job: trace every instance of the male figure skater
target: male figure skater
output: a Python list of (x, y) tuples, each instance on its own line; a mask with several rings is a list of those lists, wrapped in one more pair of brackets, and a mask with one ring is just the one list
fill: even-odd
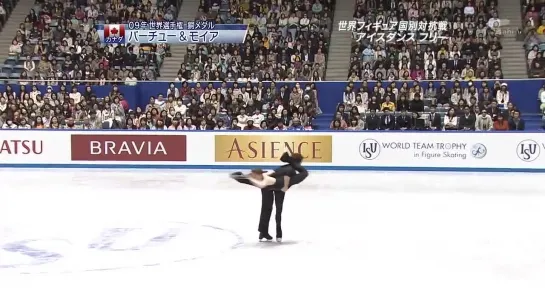
[[(276, 203), (276, 213), (275, 217), (276, 223), (276, 240), (281, 243), (282, 239), (282, 234), (281, 219), (285, 195), (285, 191), (282, 191), (282, 188), (276, 189), (270, 186), (268, 186), (261, 189), (262, 197), (262, 205), (258, 230), (260, 234), (259, 239), (273, 240), (272, 239), (268, 232), (269, 223), (272, 212), (273, 202)], [(290, 157), (288, 153), (284, 153), (280, 160), (288, 164), (284, 165), (273, 172), (269, 172), (268, 176), (278, 178), (287, 176), (291, 178), (298, 175), (292, 164), (300, 164), (302, 161), (302, 156), (299, 154), (294, 154)], [(240, 171), (232, 174), (231, 177), (241, 183), (254, 185), (247, 176), (243, 175)], [(308, 174), (305, 169), (294, 181), (290, 179), (291, 185), (289, 183), (287, 187), (298, 183), (308, 176)]]

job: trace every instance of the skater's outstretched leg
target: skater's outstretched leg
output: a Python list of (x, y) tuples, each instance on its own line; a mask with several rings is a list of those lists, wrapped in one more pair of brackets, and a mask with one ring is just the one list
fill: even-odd
[(253, 185), (248, 179), (246, 175), (245, 175), (241, 172), (237, 172), (230, 174), (230, 178), (234, 179), (235, 180), (240, 183), (244, 184)]

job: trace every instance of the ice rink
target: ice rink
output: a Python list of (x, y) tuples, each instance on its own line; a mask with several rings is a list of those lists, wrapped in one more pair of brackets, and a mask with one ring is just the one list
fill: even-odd
[[(71, 307), (78, 306), (124, 307), (269, 306), (470, 307), (545, 307), (545, 174), (493, 174), (338, 172), (311, 172), (307, 181), (287, 192), (283, 217), (284, 243), (259, 243), (257, 229), (260, 206), (260, 190), (230, 180), (225, 172), (168, 171), (0, 170), (0, 184), (3, 196), (0, 206), (0, 307), (41, 306)], [(274, 214), (269, 232), (274, 236)]]

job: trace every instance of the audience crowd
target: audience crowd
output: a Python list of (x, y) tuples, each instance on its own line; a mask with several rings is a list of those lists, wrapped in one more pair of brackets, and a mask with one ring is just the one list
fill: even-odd
[(333, 20), (334, 0), (281, 1), (273, 0), (264, 1), (250, 0), (231, 0), (229, 4), (215, 0), (203, 4), (199, 9), (197, 18), (214, 20), (218, 24), (231, 24), (242, 23), (250, 25), (245, 44), (210, 44), (190, 45), (185, 59), (179, 70), (178, 80), (240, 81), (321, 81), (325, 79), (326, 60)]
[[(2, 68), (2, 77), (24, 80), (16, 85), (9, 85), (0, 99), (1, 123), (2, 128), (72, 128), (91, 129), (104, 128), (193, 130), (198, 129), (244, 129), (293, 130), (312, 129), (313, 118), (320, 113), (316, 91), (312, 83), (303, 88), (298, 84), (277, 87), (274, 83), (264, 86), (261, 81), (284, 80), (324, 80), (326, 55), (332, 24), (333, 2), (320, 0), (279, 4), (275, 1), (202, 1), (196, 19), (213, 19), (218, 23), (245, 23), (251, 25), (245, 45), (190, 45), (188, 54), (181, 66), (178, 80), (239, 81), (229, 87), (225, 81), (218, 89), (211, 83), (204, 87), (198, 83), (173, 83), (167, 93), (152, 98), (146, 108), (132, 110), (116, 85), (108, 97), (97, 97), (90, 86), (81, 94), (75, 85), (118, 84), (133, 85), (140, 80), (153, 80), (158, 76), (162, 60), (168, 53), (168, 45), (134, 45), (104, 46), (100, 44), (94, 25), (102, 23), (123, 23), (128, 21), (174, 19), (179, 6), (176, 1), (123, 1), (112, 3), (79, 1), (66, 3), (47, 0), (37, 2), (15, 35), (8, 60)], [(40, 91), (37, 85), (48, 85), (47, 91)], [(52, 86), (62, 85), (54, 92)]]
[[(455, 80), (503, 79), (501, 65), (501, 32), (497, 6), (495, 0), (486, 1), (482, 0), (476, 1), (448, 0), (434, 1), (430, 0), (418, 1), (371, 1), (357, 0), (354, 17), (359, 24), (374, 24), (378, 21), (382, 24), (396, 24), (400, 21), (415, 21), (424, 25), (426, 30), (418, 29), (402, 30), (398, 27), (391, 29), (378, 29), (379, 33), (390, 32), (399, 34), (395, 39), (391, 41), (364, 38), (358, 41), (359, 34), (355, 33), (351, 61), (351, 68), (347, 78), (351, 81), (368, 80)], [(435, 41), (422, 39), (432, 22), (447, 22), (447, 31), (432, 31), (438, 37), (449, 38)], [(410, 33), (415, 33), (413, 40), (402, 40), (401, 37), (410, 37)], [(367, 37), (375, 31), (371, 26), (369, 30), (365, 26), (364, 31), (368, 32)]]
[[(311, 0), (285, 3), (274, 0), (202, 1), (196, 19), (211, 19), (218, 23), (245, 23), (251, 25), (245, 44), (190, 45), (175, 82), (171, 83), (168, 91), (151, 98), (146, 107), (131, 109), (117, 84), (133, 85), (139, 80), (154, 80), (159, 74), (159, 68), (169, 49), (166, 45), (101, 46), (94, 24), (108, 22), (114, 23), (142, 19), (175, 19), (179, 5), (175, 0), (166, 0), (155, 3), (127, 0), (111, 4), (82, 1), (67, 4), (47, 0), (38, 1), (16, 34), (10, 49), (11, 56), (2, 69), (2, 75), (25, 80), (17, 85), (8, 85), (0, 98), (0, 126), (4, 128), (188, 130), (312, 130), (315, 119), (321, 112), (314, 82), (324, 80), (334, 8), (334, 0)], [(438, 33), (452, 38), (435, 43), (408, 42), (391, 44), (365, 40), (354, 42), (349, 82), (329, 128), (339, 130), (524, 130), (525, 123), (510, 96), (508, 85), (499, 81), (491, 88), (477, 79), (501, 78), (501, 48), (497, 9), (494, 0), (472, 4), (454, 0), (411, 2), (363, 1), (357, 0), (354, 17), (358, 22), (373, 23), (378, 20), (390, 22), (402, 20), (436, 21), (448, 20), (448, 33)], [(91, 86), (80, 86), (81, 93), (75, 85), (86, 85), (87, 81), (113, 85), (112, 90), (106, 97), (97, 97)], [(433, 80), (445, 80), (436, 88), (432, 82), (407, 82), (398, 87), (392, 80)], [(369, 86), (366, 80), (380, 80), (374, 87)], [(275, 81), (295, 81), (287, 85), (277, 85)], [(467, 88), (460, 85), (461, 80), (469, 81)], [(446, 86), (447, 80), (454, 82), (454, 87)], [(42, 92), (37, 85), (48, 85)], [(310, 81), (303, 86), (297, 81)]]
[[(279, 1), (236, 0), (226, 1), (201, 1), (196, 18), (214, 20), (216, 24), (249, 24), (249, 30), (244, 44), (209, 44), (189, 45), (184, 61), (181, 65), (176, 81), (184, 82), (181, 90), (179, 103), (197, 112), (185, 120), (184, 129), (221, 129), (304, 130), (312, 129), (314, 118), (322, 112), (319, 107), (317, 93), (313, 83), (303, 88), (296, 82), (293, 87), (284, 86), (276, 88), (275, 81), (321, 81), (325, 79), (326, 61), (333, 20), (335, 0)], [(216, 89), (210, 84), (203, 91), (198, 83), (189, 85), (186, 81), (197, 82), (201, 80), (224, 82), (220, 88)], [(272, 81), (268, 87), (263, 86), (262, 81)], [(230, 88), (226, 82), (235, 82)], [(200, 112), (195, 102), (200, 103)]]
[[(459, 81), (455, 81), (452, 88), (447, 87), (446, 82), (442, 82), (439, 87), (435, 87), (433, 81), (422, 84), (416, 83), (411, 87), (405, 82), (398, 89), (395, 82), (385, 86), (380, 81), (371, 89), (364, 80), (358, 88), (354, 82), (349, 83), (343, 96), (343, 103), (337, 106), (337, 111), (330, 125), (330, 129), (339, 130), (456, 130), (473, 131), (510, 130), (525, 130), (525, 123), (510, 96), (507, 84), (497, 81), (491, 89), (486, 82), (468, 82), (468, 86), (463, 88)], [(539, 96), (545, 99), (545, 87), (539, 92)], [(545, 109), (545, 100), (542, 108)]]
[(131, 45), (101, 45), (95, 25), (107, 23), (126, 23), (130, 21), (148, 20), (175, 20), (179, 6), (176, 0), (158, 0), (155, 4), (150, 1), (126, 0), (111, 2), (82, 0), (65, 2), (49, 0), (38, 0), (26, 18), (20, 25), (9, 48), (10, 56), (3, 66), (1, 78), (22, 79), (41, 84), (56, 85), (56, 80), (66, 80), (91, 81), (103, 84), (110, 82), (134, 82), (138, 80), (153, 80), (157, 77), (164, 57), (168, 55), (169, 47), (164, 44), (153, 45), (149, 44)]
[(541, 1), (527, 0), (522, 0), (521, 3), (522, 19), (524, 24), (523, 33), (527, 55), (528, 73), (530, 78), (545, 78), (545, 2)]
[(308, 84), (304, 87), (296, 83), (292, 88), (287, 85), (279, 86), (272, 82), (265, 85), (261, 82), (234, 83), (232, 87), (223, 82), (220, 87), (215, 88), (213, 83), (209, 83), (203, 88), (200, 83), (191, 84), (184, 82), (181, 87), (176, 87), (175, 83), (171, 83), (167, 93), (152, 97), (145, 108), (130, 109), (129, 104), (116, 84), (107, 97), (96, 97), (91, 86), (87, 86), (81, 94), (77, 87), (61, 85), (58, 91), (54, 91), (50, 85), (44, 93), (36, 86), (21, 86), (17, 90), (8, 85), (0, 98), (0, 126), (6, 129), (10, 128), (93, 129), (192, 130), (311, 130), (313, 121), (318, 111), (317, 93), (314, 84)]

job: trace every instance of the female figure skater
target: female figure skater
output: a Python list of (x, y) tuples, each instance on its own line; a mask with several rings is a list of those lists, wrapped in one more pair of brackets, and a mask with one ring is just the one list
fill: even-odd
[(251, 184), (261, 189), (266, 189), (279, 190), (285, 192), (292, 186), (301, 183), (308, 175), (308, 171), (299, 164), (293, 164), (292, 166), (297, 173), (296, 175), (292, 176), (273, 176), (275, 175), (274, 171), (266, 172), (260, 169), (254, 169), (245, 177), (249, 180)]

